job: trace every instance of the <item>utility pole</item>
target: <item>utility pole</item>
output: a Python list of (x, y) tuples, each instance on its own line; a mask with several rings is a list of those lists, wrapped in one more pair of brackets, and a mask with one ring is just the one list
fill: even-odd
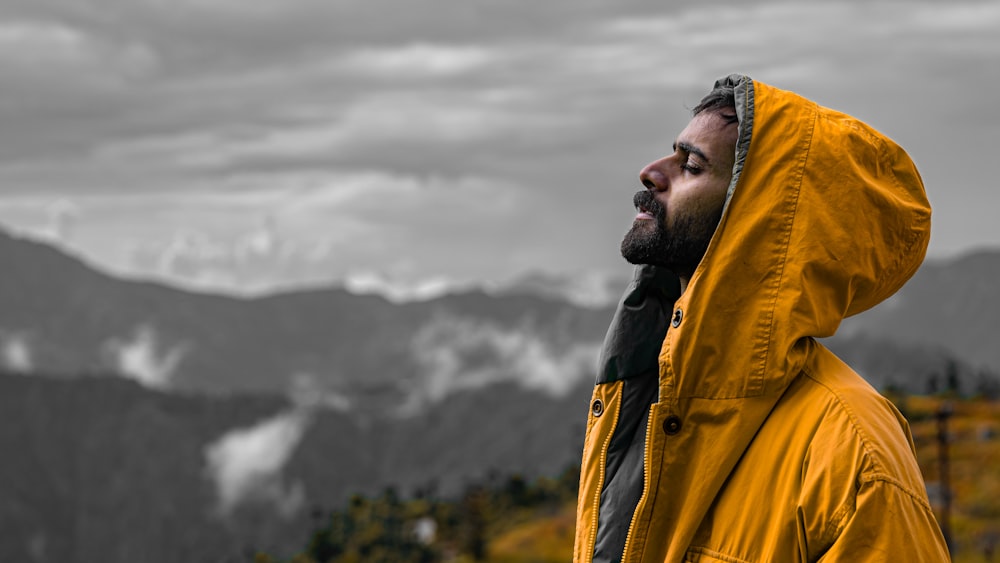
[(941, 509), (941, 527), (944, 538), (951, 552), (953, 543), (950, 524), (951, 504), (952, 496), (950, 484), (948, 442), (947, 419), (953, 415), (953, 408), (950, 401), (943, 401), (936, 412), (937, 424), (938, 456)]

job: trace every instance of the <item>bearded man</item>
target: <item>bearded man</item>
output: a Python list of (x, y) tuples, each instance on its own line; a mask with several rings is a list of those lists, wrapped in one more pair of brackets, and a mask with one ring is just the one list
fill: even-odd
[(895, 293), (921, 265), (929, 239), (930, 209), (919, 174), (907, 154), (891, 140), (860, 121), (744, 76), (733, 75), (718, 81), (674, 143), (672, 153), (647, 165), (639, 174), (644, 189), (633, 197), (638, 216), (622, 242), (622, 256), (638, 266), (606, 336), (588, 421), (582, 463), (574, 558), (577, 563), (950, 561), (947, 547), (928, 501), (906, 421), (889, 402), (815, 339), (833, 335), (843, 318), (867, 310)]

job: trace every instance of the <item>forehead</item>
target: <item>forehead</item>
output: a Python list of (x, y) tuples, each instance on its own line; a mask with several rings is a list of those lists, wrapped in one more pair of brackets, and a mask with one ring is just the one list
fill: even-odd
[(677, 139), (678, 144), (684, 143), (694, 146), (703, 152), (713, 161), (727, 158), (734, 159), (735, 148), (738, 132), (738, 127), (736, 123), (729, 123), (715, 111), (705, 111), (693, 117), (686, 127), (682, 130)]

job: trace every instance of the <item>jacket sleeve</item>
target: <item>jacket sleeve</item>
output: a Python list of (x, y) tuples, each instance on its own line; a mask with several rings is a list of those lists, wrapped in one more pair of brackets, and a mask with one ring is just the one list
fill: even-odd
[(836, 527), (839, 531), (829, 549), (818, 559), (822, 563), (843, 563), (888, 562), (903, 561), (917, 563), (935, 563), (951, 561), (947, 546), (931, 508), (922, 496), (910, 492), (889, 478), (875, 477), (861, 483), (853, 509), (845, 509), (842, 519)]

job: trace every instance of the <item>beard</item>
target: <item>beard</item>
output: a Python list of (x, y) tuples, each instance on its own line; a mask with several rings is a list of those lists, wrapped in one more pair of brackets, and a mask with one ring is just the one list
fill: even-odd
[(621, 245), (622, 256), (632, 264), (647, 264), (664, 267), (679, 276), (689, 278), (694, 272), (704, 255), (721, 218), (721, 209), (716, 213), (700, 217), (690, 214), (681, 213), (676, 216), (672, 227), (667, 227), (666, 210), (647, 189), (634, 195), (634, 203), (637, 208), (641, 207), (655, 217), (654, 221), (636, 221), (626, 234)]

